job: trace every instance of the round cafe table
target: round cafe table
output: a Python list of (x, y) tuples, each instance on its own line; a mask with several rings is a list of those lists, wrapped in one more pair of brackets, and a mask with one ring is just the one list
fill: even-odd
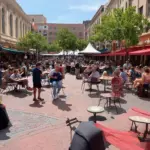
[(148, 118), (147, 118), (140, 116), (131, 116), (130, 115), (129, 120), (132, 121), (131, 130), (133, 129), (133, 124), (135, 127), (135, 131), (137, 131), (137, 128), (136, 123), (141, 123), (146, 125), (146, 127), (143, 137), (143, 139), (146, 139), (148, 132), (149, 134), (148, 127), (149, 123), (150, 125), (150, 119)]
[(100, 106), (91, 106), (87, 108), (87, 110), (88, 112), (93, 113), (94, 117), (94, 121), (96, 124), (96, 115), (97, 113), (101, 113), (104, 112), (104, 108)]
[(103, 80), (104, 82), (104, 92), (106, 92), (106, 87), (107, 81), (110, 81), (114, 78), (110, 76), (103, 76), (99, 78), (101, 79), (99, 80)]

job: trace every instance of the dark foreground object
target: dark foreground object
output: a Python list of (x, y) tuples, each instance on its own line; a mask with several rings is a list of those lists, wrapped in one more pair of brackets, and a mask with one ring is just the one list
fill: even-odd
[(103, 136), (103, 132), (99, 129), (97, 129), (93, 122), (84, 122), (80, 123), (80, 124), (76, 130), (72, 140), (71, 145), (69, 149), (70, 150), (105, 150), (105, 145)]
[(0, 130), (7, 128), (9, 124), (9, 119), (5, 108), (1, 103), (0, 106)]

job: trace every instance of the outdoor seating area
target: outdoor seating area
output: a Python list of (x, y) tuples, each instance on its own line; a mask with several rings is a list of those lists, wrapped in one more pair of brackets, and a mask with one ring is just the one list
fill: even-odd
[[(149, 120), (150, 118), (149, 113), (139, 109), (135, 108), (131, 108), (128, 112), (117, 117), (116, 116), (116, 120), (114, 120), (108, 123), (96, 123), (95, 121), (95, 127), (100, 130), (103, 131), (103, 138), (106, 146), (107, 141), (110, 145), (111, 144), (122, 150), (134, 150), (132, 149), (141, 150), (148, 150), (150, 147), (149, 141), (148, 138), (150, 137), (150, 133), (148, 129)], [(68, 119), (66, 122), (68, 127), (69, 126), (70, 126), (70, 130), (72, 133), (72, 129), (71, 127), (76, 123), (80, 124), (81, 122), (76, 121), (72, 122), (72, 120), (79, 120), (76, 118), (72, 119)], [(119, 121), (118, 122), (122, 120), (123, 117), (123, 122), (120, 130), (117, 130), (115, 125), (117, 121)], [(96, 107), (98, 108), (94, 108), (90, 107), (89, 109), (95, 109), (95, 112), (102, 111), (103, 111), (102, 108)], [(77, 131), (79, 127), (77, 124), (75, 128)], [(101, 143), (104, 141), (101, 139), (98, 141)], [(87, 135), (83, 133), (84, 137), (85, 136)], [(133, 129), (133, 125), (135, 126)], [(76, 132), (75, 129), (74, 132)], [(146, 124), (146, 129), (145, 127)], [(130, 128), (131, 125), (131, 130)]]
[[(79, 57), (78, 59), (74, 58), (70, 58), (70, 60), (63, 58), (48, 60), (43, 61), (33, 65), (29, 64), (29, 66), (23, 63), (20, 67), (16, 67), (9, 65), (6, 70), (2, 65), (1, 70), (2, 80), (0, 88), (1, 90), (1, 95), (7, 99), (7, 96), (12, 98), (17, 99), (17, 103), (23, 102), (25, 106), (28, 109), (26, 102), (27, 100), (30, 107), (35, 107), (35, 111), (40, 111), (40, 109), (46, 113), (52, 109), (52, 113), (57, 115), (61, 112), (63, 117), (72, 119), (67, 119), (66, 124), (70, 130), (70, 139), (72, 144), (79, 127), (83, 129), (85, 124), (83, 126), (79, 126), (82, 122), (87, 122), (89, 128), (91, 128), (100, 135), (94, 140), (101, 142), (100, 146), (105, 145), (105, 149), (111, 145), (123, 150), (129, 149), (146, 150), (145, 147), (149, 147), (150, 136), (149, 134), (150, 130), (149, 126), (150, 122), (150, 118), (148, 113), (141, 109), (133, 108), (136, 102), (132, 103), (132, 99), (138, 99), (138, 104), (145, 100), (148, 105), (150, 93), (149, 87), (150, 81), (150, 67), (144, 66), (139, 69), (139, 66), (134, 66), (128, 61), (120, 66), (117, 66), (114, 61), (100, 62), (93, 60), (91, 61), (83, 57)], [(9, 110), (7, 117), (7, 112), (5, 110), (7, 118), (7, 127), (11, 122), (13, 129), (12, 116), (9, 122)], [(40, 73), (40, 77), (37, 83), (37, 74)], [(95, 137), (94, 132), (91, 132), (92, 139)], [(38, 95), (42, 93), (43, 99)], [(10, 100), (12, 104), (16, 100)], [(29, 104), (33, 99), (33, 104)], [(38, 97), (35, 96), (37, 91)], [(6, 105), (9, 105), (8, 100)], [(33, 98), (32, 96), (32, 90), (33, 91)], [(84, 134), (82, 129), (81, 133)], [(24, 106), (18, 106), (23, 108)], [(64, 134), (67, 134), (66, 130)], [(46, 106), (46, 111), (44, 110)], [(75, 123), (76, 125), (72, 127)]]

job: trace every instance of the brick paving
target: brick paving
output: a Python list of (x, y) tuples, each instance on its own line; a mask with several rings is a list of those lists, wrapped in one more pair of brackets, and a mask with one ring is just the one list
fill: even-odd
[[(67, 97), (62, 96), (62, 90), (61, 93), (61, 98), (54, 102), (52, 102), (51, 93), (51, 89), (47, 88), (43, 88), (42, 96), (45, 100), (44, 104), (40, 103), (40, 104), (32, 102), (32, 94), (22, 90), (18, 93), (10, 92), (3, 96), (3, 101), (7, 108), (13, 126), (10, 128), (0, 132), (0, 150), (45, 150), (67, 150), (69, 145), (70, 141), (69, 127), (68, 129), (65, 125), (66, 118), (71, 118), (76, 117), (80, 120), (85, 121), (92, 115), (86, 111), (87, 107), (93, 105), (97, 105), (99, 101), (99, 97), (96, 93), (92, 92), (90, 96), (88, 92), (81, 93), (81, 80), (76, 80), (74, 76), (70, 75), (66, 75), (66, 79), (64, 80), (65, 92)], [(134, 106), (149, 111), (149, 103), (150, 99), (141, 99), (131, 93), (132, 94), (126, 94), (125, 98), (121, 101), (122, 105), (122, 109), (119, 110), (120, 113), (124, 113), (130, 108)], [(114, 109), (109, 114), (106, 111), (99, 115), (105, 116), (107, 118), (106, 122), (111, 121), (117, 115)], [(113, 150), (117, 149), (110, 145), (109, 149)], [(103, 85), (100, 85), (100, 91), (104, 90)], [(105, 101), (102, 101), (101, 105), (103, 106)]]

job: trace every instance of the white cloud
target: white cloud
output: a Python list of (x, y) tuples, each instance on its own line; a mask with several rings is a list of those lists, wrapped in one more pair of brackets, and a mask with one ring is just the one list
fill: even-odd
[(87, 12), (95, 11), (98, 10), (99, 6), (100, 5), (78, 5), (74, 6), (70, 6), (69, 9), (72, 10), (77, 10)]

